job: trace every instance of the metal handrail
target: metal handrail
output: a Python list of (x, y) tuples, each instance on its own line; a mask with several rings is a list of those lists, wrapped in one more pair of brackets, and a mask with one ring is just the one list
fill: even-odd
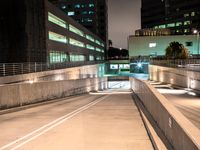
[(53, 70), (60, 69), (75, 67), (87, 65), (92, 65), (97, 64), (104, 63), (104, 61), (85, 61), (83, 62), (72, 62), (58, 63), (50, 64), (34, 62), (32, 63), (0, 63), (0, 77), (7, 76), (11, 76), (15, 75), (31, 73), (38, 72)]
[(200, 59), (164, 59), (160, 60), (152, 59), (150, 60), (150, 64), (155, 65), (167, 67), (180, 68), (181, 68), (193, 71), (200, 71)]

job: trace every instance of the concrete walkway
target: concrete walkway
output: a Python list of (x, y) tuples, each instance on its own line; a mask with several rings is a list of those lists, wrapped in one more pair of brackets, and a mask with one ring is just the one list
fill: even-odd
[[(149, 150), (153, 149), (152, 145), (138, 111), (132, 99), (131, 94), (128, 90), (117, 90), (97, 93), (93, 93), (87, 96), (79, 96), (81, 99), (71, 100), (70, 109), (68, 107), (70, 103), (63, 103), (59, 102), (55, 109), (52, 103), (47, 105), (51, 105), (48, 110), (46, 105), (19, 112), (15, 113), (7, 114), (0, 116), (1, 121), (0, 128), (1, 135), (0, 136), (0, 150), (3, 150), (2, 147), (14, 141), (5, 141), (5, 137), (12, 135), (15, 140), (30, 134), (26, 129), (26, 123), (31, 124), (33, 130), (34, 124), (40, 124), (40, 128), (38, 127), (33, 131), (38, 130), (39, 131), (26, 138), (4, 149), (8, 149), (37, 150), (113, 150)], [(24, 128), (18, 128), (17, 133), (10, 133), (9, 129), (15, 128), (12, 124), (16, 124), (20, 120), (19, 116), (23, 116), (24, 124), (21, 122), (24, 126)], [(64, 116), (63, 118), (48, 126), (41, 130), (41, 124), (43, 123), (47, 124), (51, 121), (52, 123), (53, 116), (58, 117), (60, 112), (60, 116)], [(36, 114), (38, 119), (33, 119), (33, 114), (36, 110), (41, 113)], [(81, 103), (85, 102), (84, 106), (79, 107), (78, 100)], [(19, 130), (26, 130), (27, 133), (22, 136), (20, 133), (25, 133)], [(4, 143), (2, 146), (1, 140), (4, 139)], [(49, 118), (46, 122), (45, 117)], [(2, 119), (1, 117), (6, 118), (8, 119)], [(39, 121), (43, 122), (39, 123)], [(2, 127), (4, 127), (2, 131)]]

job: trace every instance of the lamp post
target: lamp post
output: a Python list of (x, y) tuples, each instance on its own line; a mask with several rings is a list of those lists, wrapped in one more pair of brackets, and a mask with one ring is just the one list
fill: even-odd
[(199, 31), (195, 29), (193, 32), (195, 34), (197, 34), (197, 53), (199, 56), (199, 35), (200, 31)]

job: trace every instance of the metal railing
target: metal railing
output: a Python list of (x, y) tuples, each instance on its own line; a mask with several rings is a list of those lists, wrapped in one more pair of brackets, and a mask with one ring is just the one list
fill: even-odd
[(200, 59), (164, 59), (160, 60), (152, 59), (150, 60), (150, 64), (155, 65), (167, 67), (180, 68), (181, 68), (193, 71), (200, 71)]
[(10, 63), (0, 63), (0, 77), (5, 76), (9, 76), (23, 74), (38, 72), (53, 70), (60, 69), (75, 67), (87, 65), (91, 65), (95, 64), (104, 63), (103, 61), (86, 61), (84, 62), (71, 62), (61, 63), (49, 64), (51, 65), (44, 63)]

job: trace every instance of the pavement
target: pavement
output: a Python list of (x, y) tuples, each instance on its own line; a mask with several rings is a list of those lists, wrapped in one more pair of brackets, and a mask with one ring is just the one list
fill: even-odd
[(196, 92), (198, 91), (194, 91), (190, 89), (178, 87), (173, 86), (169, 84), (166, 84), (158, 82), (152, 82), (151, 80), (150, 84), (151, 84), (173, 104), (176, 106), (181, 113), (193, 123), (196, 127), (200, 129), (200, 97), (199, 93)]
[(74, 150), (152, 150), (153, 148), (150, 140), (138, 110), (133, 101), (130, 90), (128, 89), (127, 85), (122, 83), (118, 86), (122, 89), (117, 88), (78, 96), (74, 97), (61, 99), (56, 102), (34, 107), (19, 111), (6, 114), (0, 115), (0, 150), (14, 150), (18, 149), (23, 150), (67, 150), (65, 149)]

